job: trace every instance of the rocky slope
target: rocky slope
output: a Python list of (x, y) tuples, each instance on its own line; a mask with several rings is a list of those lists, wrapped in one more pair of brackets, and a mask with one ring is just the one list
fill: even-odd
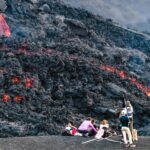
[(150, 121), (149, 117), (150, 113), (150, 100), (149, 96), (150, 77), (149, 73), (150, 69), (150, 36), (125, 29), (113, 23), (111, 20), (100, 17), (83, 10), (72, 8), (58, 1), (54, 0), (49, 1), (45, 0), (11, 0), (7, 2), (7, 9), (5, 13), (5, 17), (11, 29), (12, 33), (11, 38), (0, 38), (0, 95), (1, 98), (0, 103), (0, 137), (16, 136), (60, 134), (63, 127), (68, 121), (72, 121), (78, 126), (82, 119), (88, 116), (92, 116), (98, 121), (105, 118), (110, 120), (111, 125), (116, 126), (118, 122), (115, 111), (122, 105), (124, 96), (132, 102), (135, 110), (135, 127), (139, 129), (141, 135), (150, 135), (150, 131), (149, 127)]

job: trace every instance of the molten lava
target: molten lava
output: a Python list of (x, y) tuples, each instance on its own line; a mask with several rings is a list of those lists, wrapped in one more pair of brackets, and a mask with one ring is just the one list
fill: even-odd
[(11, 34), (10, 29), (5, 20), (2, 14), (0, 14), (0, 36), (5, 35), (6, 37), (10, 37)]
[(10, 96), (8, 94), (4, 94), (2, 98), (3, 103), (4, 102), (6, 102), (10, 101)]
[(150, 90), (148, 93), (147, 91), (147, 96), (149, 96), (150, 98)]
[(29, 78), (24, 79), (26, 80), (25, 86), (28, 88), (32, 87), (32, 80)]
[(23, 99), (23, 97), (19, 95), (13, 98), (15, 99), (12, 99), (16, 102), (21, 102)]
[(20, 78), (17, 76), (15, 76), (11, 78), (11, 80), (13, 84), (17, 84), (21, 82)]
[(136, 79), (132, 77), (131, 77), (126, 73), (123, 71), (116, 68), (112, 66), (104, 65), (100, 66), (100, 69), (111, 73), (116, 73), (120, 78), (125, 79), (131, 82), (132, 85), (134, 85), (144, 93), (148, 96), (150, 97), (150, 88), (149, 88), (145, 86)]

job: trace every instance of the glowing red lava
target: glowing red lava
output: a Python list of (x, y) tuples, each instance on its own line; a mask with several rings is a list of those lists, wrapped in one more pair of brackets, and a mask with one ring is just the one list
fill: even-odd
[(150, 90), (148, 93), (147, 91), (147, 96), (149, 96), (150, 98)]
[(132, 77), (131, 77), (124, 72), (125, 71), (120, 70), (115, 67), (106, 65), (102, 65), (101, 67), (100, 65), (100, 69), (101, 69), (108, 72), (113, 73), (117, 73), (115, 74), (119, 75), (120, 78), (129, 80), (130, 81), (132, 85), (134, 85), (144, 93), (148, 96), (150, 96), (150, 88), (149, 88), (145, 86), (136, 79)]
[(5, 20), (2, 14), (0, 14), (0, 36), (5, 35), (6, 37), (10, 37), (11, 34), (10, 29)]
[(13, 84), (17, 84), (21, 82), (20, 78), (17, 76), (15, 76), (11, 78), (11, 80)]
[(23, 99), (23, 97), (19, 95), (13, 98), (15, 99), (12, 99), (16, 102), (21, 102)]
[(10, 101), (10, 96), (8, 94), (4, 94), (2, 98), (3, 102), (7, 102)]
[(26, 80), (25, 86), (28, 88), (32, 87), (32, 80), (29, 78), (24, 79)]

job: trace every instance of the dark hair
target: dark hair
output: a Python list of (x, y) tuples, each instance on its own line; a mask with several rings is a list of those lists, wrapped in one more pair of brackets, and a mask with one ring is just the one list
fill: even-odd
[(94, 124), (95, 123), (94, 119), (91, 118), (91, 123)]
[(72, 126), (73, 124), (73, 122), (71, 121), (67, 122), (70, 123)]
[(87, 118), (88, 121), (92, 121), (93, 119), (90, 117)]
[(126, 106), (126, 104), (124, 103), (122, 103), (122, 108), (125, 108)]

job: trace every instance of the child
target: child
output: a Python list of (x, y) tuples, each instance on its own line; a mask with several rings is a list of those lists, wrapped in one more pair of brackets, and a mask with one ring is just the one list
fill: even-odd
[(96, 135), (95, 136), (96, 139), (99, 139), (103, 137), (104, 138), (109, 136), (108, 130), (109, 128), (109, 124), (107, 120), (102, 120), (100, 123), (100, 127)]

